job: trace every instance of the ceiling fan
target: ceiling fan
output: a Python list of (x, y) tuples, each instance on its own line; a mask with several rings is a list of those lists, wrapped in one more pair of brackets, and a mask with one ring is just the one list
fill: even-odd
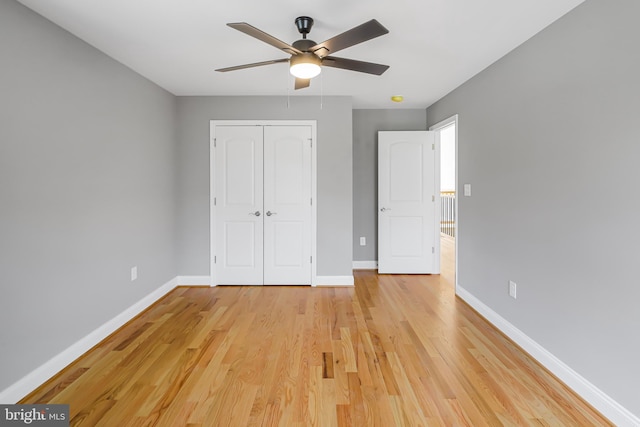
[(302, 38), (290, 45), (246, 23), (227, 23), (228, 26), (273, 46), (290, 55), (290, 58), (278, 59), (218, 69), (216, 71), (225, 72), (278, 63), (290, 62), (290, 72), (295, 78), (295, 89), (301, 89), (310, 86), (310, 79), (318, 75), (322, 66), (337, 68), (377, 75), (383, 74), (390, 66), (385, 65), (331, 56), (338, 51), (369, 40), (388, 33), (387, 29), (374, 19), (353, 28), (321, 43), (317, 43), (306, 38), (314, 22), (310, 17), (302, 16), (295, 19), (295, 24)]

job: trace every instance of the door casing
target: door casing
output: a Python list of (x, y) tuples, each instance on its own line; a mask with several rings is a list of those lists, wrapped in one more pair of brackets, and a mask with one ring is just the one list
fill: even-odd
[(429, 127), (429, 130), (436, 132), (436, 164), (438, 168), (437, 176), (438, 180), (438, 189), (440, 188), (440, 184), (439, 180), (440, 176), (440, 166), (441, 160), (440, 149), (440, 131), (445, 128), (451, 125), (455, 125), (455, 138), (454, 142), (455, 146), (455, 187), (456, 195), (455, 212), (454, 216), (456, 221), (455, 226), (455, 250), (454, 255), (455, 261), (455, 281), (456, 295), (458, 287), (459, 267), (458, 250), (460, 243), (460, 226), (459, 207), (461, 196), (458, 190), (459, 176), (459, 171), (458, 152), (459, 154), (458, 141), (459, 116), (456, 114)]

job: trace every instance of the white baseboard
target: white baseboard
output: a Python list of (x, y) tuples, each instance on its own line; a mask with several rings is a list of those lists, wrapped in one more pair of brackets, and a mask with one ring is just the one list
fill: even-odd
[(211, 280), (211, 276), (177, 276), (177, 286), (210, 286)]
[(616, 425), (620, 427), (640, 427), (640, 418), (633, 414), (579, 374), (547, 350), (494, 311), (458, 284), (456, 288), (456, 294), (496, 327), (506, 335), (590, 404)]
[(174, 278), (146, 296), (112, 319), (108, 321), (69, 347), (4, 390), (0, 392), (0, 404), (14, 404), (55, 375), (108, 336), (176, 287), (178, 281)]
[(374, 270), (378, 268), (378, 264), (377, 261), (353, 261), (353, 269), (357, 270), (358, 269)]
[(354, 278), (351, 274), (351, 276), (317, 276), (316, 279), (315, 286), (354, 286)]

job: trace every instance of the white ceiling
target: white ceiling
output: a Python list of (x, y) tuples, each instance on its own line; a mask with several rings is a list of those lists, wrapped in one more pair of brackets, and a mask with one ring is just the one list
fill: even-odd
[[(354, 108), (423, 108), (427, 107), (582, 2), (577, 0), (370, 0), (357, 2), (352, 0), (107, 0), (19, 0), (20, 2), (176, 95), (348, 95), (353, 97)], [(294, 91), (292, 78), (285, 63), (225, 73), (214, 72), (217, 68), (288, 57), (277, 49), (224, 25), (229, 22), (246, 22), (288, 43), (301, 38), (293, 22), (297, 16), (311, 16), (315, 22), (309, 38), (321, 42), (373, 18), (377, 19), (389, 30), (388, 34), (341, 51), (337, 56), (391, 65), (382, 77), (325, 67), (321, 75), (313, 80), (310, 88)], [(399, 105), (390, 101), (390, 95), (403, 95), (405, 101)]]

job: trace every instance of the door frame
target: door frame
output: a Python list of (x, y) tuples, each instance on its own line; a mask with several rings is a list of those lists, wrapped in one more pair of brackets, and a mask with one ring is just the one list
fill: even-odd
[[(429, 131), (436, 131), (436, 149), (438, 190), (440, 187), (440, 168), (441, 160), (440, 156), (441, 150), (440, 143), (440, 130), (453, 124), (455, 127), (454, 140), (455, 148), (455, 178), (456, 200), (454, 212), (455, 218), (454, 233), (455, 249), (454, 253), (455, 273), (455, 289), (457, 295), (458, 283), (458, 259), (459, 237), (460, 237), (459, 228), (460, 219), (458, 214), (458, 210), (460, 201), (460, 193), (458, 189), (459, 166), (458, 159), (459, 152), (458, 143), (459, 119), (458, 114), (455, 114), (429, 127)], [(440, 206), (438, 206), (438, 215), (440, 215)], [(440, 254), (438, 254), (438, 262), (440, 262)], [(437, 200), (440, 200), (439, 191)], [(440, 229), (440, 225), (438, 223), (438, 230)]]
[(311, 286), (316, 286), (317, 282), (317, 176), (317, 120), (210, 120), (210, 139), (209, 143), (210, 155), (210, 178), (209, 182), (210, 186), (209, 192), (210, 200), (210, 243), (209, 247), (210, 251), (209, 257), (210, 261), (210, 286), (217, 286), (216, 264), (214, 259), (216, 239), (215, 232), (216, 228), (215, 183), (215, 132), (216, 126), (310, 126), (312, 138), (311, 153), (311, 253), (312, 260), (311, 265)]

